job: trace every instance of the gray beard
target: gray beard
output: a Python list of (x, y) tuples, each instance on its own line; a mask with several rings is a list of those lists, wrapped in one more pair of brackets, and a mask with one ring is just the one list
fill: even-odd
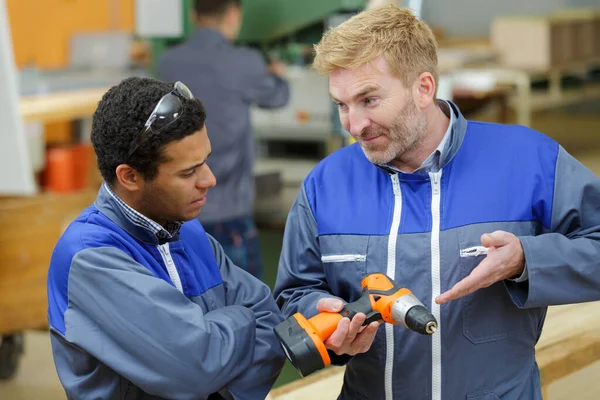
[(408, 105), (393, 122), (390, 130), (377, 129), (365, 132), (365, 136), (372, 137), (381, 134), (385, 135), (390, 139), (390, 143), (386, 146), (366, 145), (360, 143), (362, 150), (369, 161), (375, 164), (381, 165), (385, 165), (395, 160), (401, 161), (408, 154), (415, 149), (420, 142), (424, 134), (426, 127), (426, 121), (423, 115), (419, 115), (416, 111), (416, 107), (413, 103), (412, 107)]

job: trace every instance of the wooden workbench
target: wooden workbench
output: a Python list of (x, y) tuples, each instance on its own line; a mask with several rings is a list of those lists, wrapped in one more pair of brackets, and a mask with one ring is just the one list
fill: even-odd
[(106, 86), (101, 88), (79, 89), (78, 90), (58, 92), (40, 95), (22, 96), (19, 105), (22, 117), (25, 122), (37, 122), (46, 123), (73, 120), (91, 117), (96, 109), (99, 102), (103, 95), (108, 89)]
[[(536, 347), (536, 358), (540, 371), (543, 395), (547, 398), (548, 386), (559, 379), (578, 371), (600, 359), (600, 302), (593, 302), (580, 304), (550, 307), (542, 335)], [(274, 389), (268, 399), (275, 400), (299, 400), (303, 399), (320, 400), (326, 400), (335, 399), (339, 393), (343, 380), (344, 367), (332, 367), (305, 378)]]
[(16, 197), (12, 198), (0, 197), (0, 226), (7, 227), (0, 234), (0, 334), (5, 334), (46, 327), (47, 321), (47, 308), (46, 285), (48, 268), (53, 249), (57, 241), (70, 222), (85, 208), (92, 204), (97, 194), (97, 188), (91, 188), (67, 194), (42, 193), (31, 197)]

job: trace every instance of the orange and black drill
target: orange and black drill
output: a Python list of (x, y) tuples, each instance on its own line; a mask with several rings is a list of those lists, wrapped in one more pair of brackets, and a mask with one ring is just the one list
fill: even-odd
[(408, 289), (399, 287), (386, 275), (379, 273), (366, 276), (361, 282), (363, 294), (357, 301), (346, 304), (340, 313), (322, 312), (307, 320), (302, 314), (297, 313), (275, 327), (275, 333), (279, 340), (287, 357), (302, 376), (306, 376), (329, 365), (331, 361), (324, 343), (336, 329), (339, 321), (346, 316), (350, 319), (358, 313), (364, 313), (367, 317), (364, 325), (381, 320), (391, 324), (400, 324), (418, 333), (431, 335), (437, 330), (437, 320), (433, 315)]

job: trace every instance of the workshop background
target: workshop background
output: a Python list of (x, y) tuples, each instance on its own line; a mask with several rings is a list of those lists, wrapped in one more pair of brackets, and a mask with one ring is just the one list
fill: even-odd
[[(0, 0), (0, 227), (0, 400), (50, 400), (66, 398), (53, 365), (46, 320), (46, 274), (53, 246), (67, 224), (94, 199), (100, 181), (89, 139), (90, 117), (102, 93), (127, 76), (153, 76), (155, 58), (168, 47), (180, 42), (194, 29), (189, 19), (191, 0)], [(600, 171), (600, 0), (480, 0), (388, 1), (411, 8), (434, 29), (439, 43), (440, 86), (439, 97), (454, 100), (469, 119), (524, 124), (551, 136), (598, 175)], [(274, 284), (286, 215), (306, 173), (324, 157), (349, 142), (328, 93), (328, 80), (310, 69), (313, 46), (326, 28), (334, 26), (366, 7), (387, 1), (350, 0), (244, 0), (244, 20), (238, 43), (259, 48), (267, 59), (277, 58), (286, 64), (291, 90), (290, 105), (277, 111), (251, 110), (258, 154), (255, 175), (257, 195), (255, 210), (264, 258), (266, 284)], [(537, 351), (545, 400), (600, 399), (600, 316), (600, 303), (551, 307)], [(288, 363), (270, 396), (274, 399), (335, 399), (341, 384), (342, 368), (331, 368), (302, 380)]]

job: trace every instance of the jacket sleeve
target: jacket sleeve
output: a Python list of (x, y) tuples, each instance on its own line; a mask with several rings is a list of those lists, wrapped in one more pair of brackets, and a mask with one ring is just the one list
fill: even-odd
[(548, 232), (535, 236), (520, 237), (526, 260), (528, 279), (521, 283), (505, 281), (506, 285), (513, 300), (517, 306), (525, 308), (600, 300), (600, 179), (559, 146), (555, 170), (551, 217), (551, 226)]
[(286, 318), (297, 312), (302, 313), (307, 319), (317, 314), (316, 305), (319, 299), (325, 297), (333, 297), (328, 286), (321, 259), (321, 253), (318, 243), (317, 224), (307, 199), (306, 193), (303, 185), (288, 215), (285, 227), (282, 250), (280, 258), (274, 293), (278, 305)]
[(290, 95), (288, 82), (283, 79), (269, 72), (265, 63), (261, 55), (257, 51), (249, 49), (243, 49), (244, 55), (244, 59), (242, 64), (245, 72), (242, 84), (244, 97), (248, 103), (255, 104), (262, 108), (279, 108), (284, 106), (288, 103)]
[[(316, 304), (321, 298), (330, 297), (337, 297), (332, 294), (328, 285), (321, 259), (321, 253), (318, 242), (318, 235), (317, 224), (308, 201), (304, 186), (303, 184), (300, 192), (291, 208), (285, 227), (282, 251), (280, 258), (274, 293), (278, 305), (281, 309), (286, 319), (298, 311), (307, 318), (311, 318), (317, 314)], [(348, 362), (352, 357), (346, 355), (338, 356), (333, 352), (328, 351), (333, 365), (342, 365)]]
[(249, 364), (245, 366), (243, 372), (226, 385), (226, 389), (232, 394), (235, 399), (262, 399), (266, 397), (282, 369), (285, 361), (285, 356), (273, 330), (283, 319), (268, 286), (250, 274), (234, 265), (230, 259), (226, 256), (220, 244), (212, 236), (207, 235), (212, 246), (223, 278), (227, 303), (240, 305), (254, 312), (256, 323), (254, 343), (254, 349), (252, 353), (252, 359)]
[[(233, 295), (231, 304), (206, 313), (170, 284), (151, 275), (149, 271), (122, 251), (111, 246), (82, 250), (73, 258), (68, 284), (68, 308), (65, 314), (65, 339), (81, 348), (149, 394), (172, 399), (203, 399), (227, 386), (234, 379), (242, 375), (255, 364), (255, 344), (257, 340), (257, 316), (255, 310), (243, 304), (236, 304)], [(261, 347), (264, 339), (258, 338)], [(258, 318), (266, 319), (261, 313)]]

